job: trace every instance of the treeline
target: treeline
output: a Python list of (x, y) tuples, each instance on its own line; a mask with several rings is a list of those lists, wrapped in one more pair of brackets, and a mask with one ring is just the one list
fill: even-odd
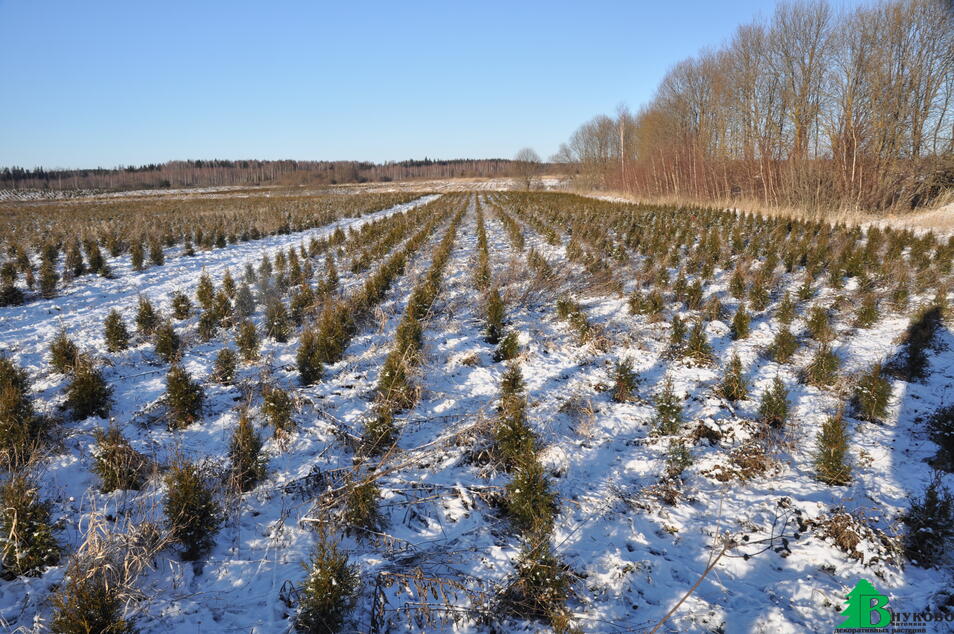
[(85, 189), (113, 190), (205, 186), (235, 186), (269, 184), (296, 185), (306, 184), (311, 185), (395, 181), (421, 178), (486, 177), (513, 176), (519, 171), (513, 161), (505, 159), (464, 159), (438, 160), (422, 159), (379, 164), (354, 161), (331, 161), (187, 160), (128, 167), (64, 170), (37, 168), (30, 170), (19, 167), (0, 168), (0, 189), (27, 190), (62, 190)]
[(647, 197), (670, 196), (701, 200), (745, 199), (771, 205), (825, 209), (902, 210), (929, 204), (954, 188), (954, 18), (949, 0), (891, 0), (837, 14), (825, 0), (807, 0), (780, 4), (771, 19), (742, 25), (725, 45), (676, 64), (662, 80), (652, 101), (634, 114), (622, 108), (613, 116), (598, 116), (581, 126), (553, 159), (578, 165), (582, 178)]

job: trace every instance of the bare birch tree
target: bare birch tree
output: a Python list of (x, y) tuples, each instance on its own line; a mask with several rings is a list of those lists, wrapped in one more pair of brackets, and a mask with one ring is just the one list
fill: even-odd
[(524, 186), (528, 190), (532, 189), (534, 180), (540, 172), (541, 166), (541, 160), (537, 153), (531, 148), (523, 148), (517, 152), (514, 158), (518, 179)]

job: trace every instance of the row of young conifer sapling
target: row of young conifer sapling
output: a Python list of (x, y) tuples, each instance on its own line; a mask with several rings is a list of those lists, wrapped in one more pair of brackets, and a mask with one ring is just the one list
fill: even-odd
[[(17, 538), (6, 544), (0, 563), (7, 574), (28, 574), (58, 560), (61, 552), (50, 528), (48, 508), (43, 503), (35, 486), (23, 471), (44, 441), (52, 421), (35, 412), (29, 394), (29, 383), (25, 373), (4, 358), (0, 364), (0, 390), (4, 401), (0, 413), (0, 430), (2, 439), (5, 468), (13, 474), (0, 493), (6, 507), (16, 509), (13, 517), (21, 530), (14, 530), (8, 523), (0, 527)], [(744, 218), (739, 222), (751, 222), (739, 251), (733, 244), (729, 263), (740, 257), (751, 257), (750, 267), (742, 271), (737, 267), (729, 279), (729, 292), (739, 303), (732, 316), (730, 335), (735, 340), (747, 339), (751, 331), (751, 319), (769, 318), (767, 307), (781, 294), (773, 314), (789, 333), (778, 346), (778, 336), (766, 354), (781, 364), (795, 337), (787, 327), (798, 314), (800, 305), (806, 305), (814, 293), (813, 285), (804, 283), (795, 294), (778, 289), (778, 277), (774, 272), (781, 262), (788, 271), (787, 252), (774, 267), (769, 267), (771, 241), (755, 223)], [(643, 278), (657, 287), (633, 295), (631, 305), (636, 314), (663, 315), (667, 307), (678, 301), (699, 315), (689, 330), (675, 310), (671, 320), (669, 354), (690, 363), (712, 364), (712, 351), (706, 336), (703, 318), (726, 319), (725, 310), (713, 308), (717, 302), (696, 302), (698, 279), (689, 282), (691, 275), (701, 275), (705, 280), (706, 266), (712, 266), (712, 275), (720, 262), (700, 261), (701, 270), (691, 268), (692, 260), (698, 257), (699, 247), (689, 248), (690, 235), (682, 236), (676, 231), (675, 236), (686, 241), (685, 248), (651, 251), (651, 256), (638, 251), (648, 264), (656, 254), (662, 257), (663, 253), (682, 252), (690, 263), (672, 283), (668, 269), (663, 276), (663, 266), (643, 268), (653, 274)], [(927, 352), (948, 310), (944, 288), (939, 287), (934, 301), (916, 313), (904, 337), (900, 353), (883, 368), (877, 366), (853, 383), (847, 411), (860, 420), (884, 420), (890, 394), (890, 386), (885, 375), (915, 380), (928, 373)], [(182, 496), (170, 496), (166, 506), (179, 517), (193, 518), (194, 525), (184, 521), (179, 539), (185, 558), (200, 556), (210, 544), (214, 530), (206, 531), (204, 536), (193, 530), (195, 526), (215, 529), (221, 518), (221, 510), (214, 501), (212, 492), (206, 489), (200, 466), (184, 463), (171, 465), (167, 473), (168, 489), (184, 492)], [(74, 388), (68, 388), (67, 403), (74, 416), (105, 415), (109, 410), (100, 409), (108, 400), (109, 389), (95, 365), (64, 336), (58, 336), (51, 346), (51, 362), (58, 371), (73, 375), (71, 385), (76, 384), (77, 397), (68, 396)], [(905, 518), (909, 528), (905, 544), (911, 558), (922, 562), (931, 561), (930, 556), (942, 547), (951, 522), (946, 530), (937, 520), (951, 514), (951, 500), (935, 482), (922, 499), (917, 501)], [(118, 429), (111, 427), (101, 433), (96, 465), (105, 491), (108, 487), (135, 489), (142, 486), (154, 466), (131, 448)], [(72, 562), (63, 593), (57, 594), (57, 614), (69, 619), (89, 618), (82, 606), (96, 606), (96, 613), (115, 617), (117, 624), (122, 622), (118, 598), (103, 589), (116, 584), (93, 571), (74, 569)], [(927, 265), (919, 269), (915, 292), (923, 295), (922, 281), (950, 275), (939, 258), (948, 246), (919, 240), (913, 243), (904, 237), (889, 236), (882, 249), (875, 248), (861, 259), (864, 266), (858, 264), (856, 255), (845, 255), (842, 261), (857, 262), (850, 267), (861, 266), (861, 273), (850, 273), (848, 267), (834, 279), (857, 277), (865, 274), (865, 267), (876, 258), (892, 252), (902, 243), (901, 250), (913, 267), (921, 267), (909, 256), (917, 249), (923, 250)], [(821, 378), (837, 376), (837, 357), (829, 348), (823, 356), (820, 351), (834, 339), (835, 331), (832, 325), (833, 312), (824, 306), (815, 305), (802, 308), (807, 336), (818, 343), (819, 351), (801, 374), (807, 382), (822, 387), (833, 384)], [(819, 479), (830, 484), (844, 484), (850, 477), (850, 464), (846, 461), (847, 443), (844, 415), (840, 412), (829, 418), (820, 432), (816, 466)], [(238, 473), (242, 489), (252, 488), (264, 472), (262, 460), (257, 459), (261, 445), (246, 412), (240, 417), (232, 452), (233, 473)], [(275, 262), (278, 273), (273, 281), (271, 262), (263, 261), (259, 271), (246, 272), (245, 284), (234, 290), (236, 297), (229, 300), (233, 313), (243, 303), (238, 296), (243, 295), (242, 288), (248, 286), (248, 294), (253, 295), (249, 286), (263, 276), (269, 279), (267, 286), (306, 293), (298, 281), (307, 275), (295, 273), (295, 259), (303, 270), (309, 265), (304, 250), (293, 258), (292, 253), (284, 254), (283, 263)], [(169, 398), (170, 425), (188, 424), (201, 415), (201, 388), (186, 375), (178, 377), (170, 391), (181, 394), (182, 398)], [(656, 434), (677, 437), (684, 428), (681, 399), (667, 380), (654, 400), (657, 408)], [(784, 429), (789, 406), (785, 384), (777, 376), (771, 387), (762, 394), (759, 415), (767, 430)], [(714, 391), (729, 404), (747, 399), (749, 390), (741, 361), (733, 355), (728, 364), (723, 377)], [(558, 313), (569, 322), (579, 334), (581, 343), (599, 340), (596, 332), (579, 304), (568, 297), (558, 302)], [(273, 303), (270, 311), (266, 300), (266, 333), (277, 340), (290, 335), (289, 314), (294, 314), (294, 308), (286, 309), (282, 320), (283, 302)], [(203, 280), (196, 294), (204, 315), (226, 305), (222, 292), (228, 297), (228, 287), (236, 287), (229, 274), (222, 282), (223, 290), (218, 292)], [(269, 397), (264, 394), (262, 413), (275, 412), (275, 430), (290, 421), (291, 399), (287, 392), (274, 386), (273, 406), (269, 406)], [(158, 340), (157, 329), (167, 340), (170, 332), (161, 333), (161, 327), (165, 321), (157, 316), (148, 301), (141, 301), (136, 321), (140, 337), (150, 330)], [(111, 352), (120, 352), (131, 338), (119, 314), (106, 321), (106, 340)], [(614, 398), (621, 400), (636, 387), (631, 366), (623, 359), (614, 368)], [(687, 464), (685, 446), (680, 439), (672, 438), (666, 472), (669, 478), (678, 477)], [(339, 577), (308, 577), (320, 581), (315, 594), (322, 597), (321, 588), (347, 587), (349, 567), (345, 556), (343, 565), (328, 568), (338, 571)], [(485, 281), (489, 288), (486, 303), (488, 335), (494, 323), (503, 323), (503, 312), (493, 295), (499, 299), (499, 291)], [(333, 540), (321, 538), (315, 555), (329, 561), (343, 561)], [(871, 311), (872, 302), (863, 302), (852, 328), (865, 328), (875, 324), (878, 316)], [(592, 232), (585, 223), (579, 227), (572, 225), (578, 240), (581, 261), (587, 261), (587, 254), (597, 250), (582, 238)], [(811, 274), (820, 277), (832, 263), (822, 262), (810, 266), (805, 258), (792, 256), (791, 261), (795, 263), (790, 274), (798, 267), (807, 273), (809, 268), (817, 269)], [(727, 233), (731, 225), (726, 225), (725, 242), (717, 234), (704, 234), (701, 239), (711, 245), (716, 243), (735, 243), (735, 231)], [(191, 312), (191, 301), (186, 297), (173, 302), (173, 310), (188, 317)], [(208, 317), (205, 322), (215, 324), (206, 330), (211, 339), (230, 320)], [(355, 494), (356, 502), (372, 500), (364, 507), (374, 509), (374, 487)], [(528, 259), (530, 267), (539, 273), (547, 263), (531, 250)], [(557, 234), (552, 229), (544, 233), (540, 231), (546, 221), (542, 213), (534, 213), (534, 229), (542, 235)], [(168, 348), (156, 341), (156, 354), (164, 358), (164, 350), (181, 350), (178, 344)], [(933, 424), (941, 430), (946, 421), (940, 413)], [(341, 246), (345, 241), (342, 233), (328, 241)], [(654, 311), (643, 311), (644, 301), (660, 306)], [(872, 247), (870, 231), (864, 244), (865, 253)], [(505, 376), (502, 386), (519, 382)], [(367, 453), (372, 456), (378, 443), (372, 442)], [(951, 434), (935, 434), (950, 443)], [(628, 240), (639, 245), (642, 238), (631, 236)], [(100, 473), (100, 457), (114, 456), (105, 460)], [(351, 518), (357, 522), (366, 514), (360, 513)], [(326, 277), (323, 281), (334, 291), (334, 285)], [(201, 316), (197, 325), (200, 335), (203, 328)], [(797, 350), (793, 349), (787, 353), (789, 361)], [(349, 508), (361, 509), (361, 504), (349, 504)], [(310, 247), (308, 257), (313, 257), (325, 249), (319, 249), (312, 256)], [(898, 292), (896, 296), (907, 299), (911, 296)], [(518, 227), (521, 249), (524, 237)], [(759, 281), (761, 277), (774, 278), (775, 281)], [(512, 241), (515, 232), (506, 229)], [(169, 359), (176, 359), (173, 353), (166, 353)], [(898, 306), (893, 295), (890, 304)], [(313, 313), (302, 311), (303, 318)], [(393, 425), (393, 410), (388, 421)], [(505, 227), (509, 224), (498, 214)], [(236, 445), (252, 449), (234, 449)], [(10, 523), (10, 514), (2, 519)], [(482, 211), (478, 221), (483, 226)], [(874, 303), (875, 308), (882, 306), (879, 301)], [(238, 454), (252, 459), (236, 458)], [(755, 263), (763, 262), (756, 271)], [(872, 280), (881, 274), (871, 274)], [(863, 321), (861, 312), (868, 315)], [(482, 241), (486, 248), (486, 234)], [(825, 374), (826, 367), (833, 374)], [(169, 369), (171, 376), (176, 366)], [(713, 214), (721, 221), (723, 216)]]
[[(548, 536), (542, 528), (552, 523), (553, 497), (548, 491), (539, 462), (528, 457), (526, 440), (533, 438), (522, 413), (526, 406), (519, 366), (513, 364), (505, 374), (499, 419), (495, 425), (494, 446), (501, 464), (516, 475), (506, 494), (508, 513), (528, 545), (519, 559), (517, 577), (501, 596), (501, 602), (512, 615), (544, 618), (559, 624), (567, 619), (559, 598), (551, 595), (554, 585), (566, 583), (562, 572), (549, 549)], [(361, 531), (375, 531), (384, 520), (376, 507), (379, 492), (375, 479), (395, 448), (398, 432), (394, 424), (394, 415), (414, 405), (418, 391), (410, 379), (422, 353), (424, 325), (439, 288), (440, 278), (448, 260), (462, 212), (456, 218), (437, 249), (430, 269), (412, 293), (397, 329), (396, 341), (382, 368), (372, 417), (367, 423), (357, 459), (359, 465), (343, 516), (345, 523)], [(304, 600), (298, 619), (299, 627), (308, 631), (316, 623), (337, 629), (353, 605), (358, 583), (357, 572), (340, 549), (338, 540), (330, 538), (330, 523), (321, 522), (319, 532), (319, 545), (312, 563), (312, 572), (305, 585)], [(493, 284), (483, 212), (479, 200), (475, 199), (478, 251), (478, 260), (473, 283), (482, 297), (485, 341), (495, 346), (494, 361), (509, 361), (519, 353), (517, 333), (512, 330), (505, 332), (505, 308), (498, 289)], [(381, 458), (377, 465), (364, 464), (376, 457)], [(530, 488), (521, 488), (520, 482), (530, 483)], [(531, 455), (536, 451), (531, 440)]]
[[(345, 218), (356, 217), (412, 200), (416, 194), (362, 194), (358, 195), (316, 197), (287, 202), (280, 209), (266, 199), (249, 201), (235, 199), (228, 204), (234, 209), (224, 210), (212, 201), (193, 200), (187, 203), (152, 203), (140, 214), (116, 213), (118, 203), (72, 204), (68, 210), (46, 209), (39, 217), (35, 210), (13, 209), (5, 216), (8, 229), (5, 247), (0, 254), (0, 306), (16, 305), (35, 298), (52, 298), (67, 284), (88, 275), (113, 277), (116, 273), (107, 260), (128, 254), (133, 271), (164, 265), (168, 257), (187, 257), (196, 255), (196, 250), (213, 250), (274, 235), (283, 235), (320, 227)], [(181, 205), (197, 208), (195, 215), (188, 214)], [(163, 226), (162, 233), (149, 228)]]
[[(552, 547), (553, 524), (558, 510), (556, 497), (539, 457), (540, 441), (528, 423), (528, 405), (524, 380), (519, 361), (519, 339), (515, 329), (506, 330), (506, 308), (497, 289), (492, 283), (489, 266), (483, 275), (485, 256), (481, 254), (481, 264), (478, 268), (478, 288), (486, 275), (491, 290), (486, 294), (486, 341), (497, 344), (495, 360), (508, 363), (501, 379), (498, 412), (493, 424), (492, 456), (511, 478), (504, 489), (503, 507), (519, 537), (520, 551), (515, 562), (515, 573), (499, 598), (500, 609), (509, 616), (542, 620), (559, 632), (570, 631), (572, 627), (571, 615), (566, 605), (571, 586), (571, 575)], [(505, 228), (511, 246), (516, 253), (524, 252), (526, 248), (523, 232), (519, 224), (500, 207), (490, 203), (496, 217)], [(480, 252), (487, 253), (482, 217), (479, 228)]]
[[(731, 317), (730, 338), (734, 341), (746, 339), (751, 333), (753, 318), (773, 316), (766, 310), (779, 292), (774, 272), (781, 259), (789, 275), (801, 264), (805, 278), (795, 294), (782, 290), (773, 317), (781, 326), (771, 344), (761, 353), (769, 360), (782, 364), (791, 363), (801, 342), (790, 329), (801, 308), (806, 336), (817, 343), (816, 351), (798, 374), (801, 381), (821, 389), (833, 389), (847, 401), (825, 420), (817, 436), (814, 461), (817, 479), (830, 485), (843, 486), (851, 481), (847, 413), (858, 420), (879, 423), (886, 421), (891, 394), (890, 376), (909, 381), (927, 377), (927, 351), (947, 311), (954, 240), (939, 243), (932, 235), (920, 240), (910, 232), (870, 230), (862, 243), (860, 232), (852, 231), (847, 246), (833, 261), (809, 260), (807, 242), (794, 242), (801, 255), (789, 249), (780, 259), (757, 226), (763, 219), (750, 216), (737, 219), (729, 239), (734, 255), (750, 248), (751, 254), (737, 256), (743, 263), (732, 268), (731, 254), (725, 264), (730, 267), (729, 294), (740, 302)], [(888, 281), (886, 271), (865, 271), (883, 256), (900, 257), (922, 273), (914, 292), (923, 293), (936, 283), (935, 296), (915, 309), (897, 355), (886, 364), (876, 363), (866, 372), (845, 378), (838, 375), (841, 360), (830, 345), (838, 335), (833, 323), (838, 305), (850, 306), (849, 296), (838, 297), (830, 308), (818, 303), (803, 308), (816, 293), (812, 281), (828, 270), (827, 285), (842, 289), (846, 278), (860, 277), (855, 302), (858, 311), (848, 324), (854, 330), (873, 328), (881, 318), (882, 302), (873, 288)], [(715, 290), (704, 303), (702, 280), (711, 281), (720, 262), (713, 258), (701, 263), (693, 283), (687, 281), (687, 267), (681, 267), (676, 281), (670, 281), (666, 264), (660, 264), (651, 277), (657, 288), (647, 291), (636, 291), (629, 297), (630, 311), (659, 321), (671, 308), (670, 337), (667, 356), (692, 364), (711, 365), (714, 359), (703, 319), (720, 320), (728, 318)], [(922, 497), (916, 499), (904, 519), (909, 528), (903, 544), (910, 559), (930, 562), (928, 552), (936, 552), (940, 541), (923, 539), (926, 524), (935, 527), (934, 535), (951, 533), (936, 528), (954, 518), (954, 500), (935, 477)], [(606, 267), (596, 253), (622, 253), (621, 245), (614, 247), (605, 223), (601, 226), (562, 207), (556, 216), (524, 212), (521, 219), (534, 218), (534, 230), (552, 241), (551, 221), (571, 222), (571, 240), (588, 246), (567, 249), (569, 259), (582, 263), (592, 275)], [(787, 385), (778, 374), (761, 396), (757, 415), (765, 426), (757, 442), (765, 447), (784, 430), (790, 407)], [(751, 398), (749, 383), (738, 353), (731, 355), (714, 393), (730, 405)], [(682, 471), (693, 462), (685, 439), (672, 439), (661, 488), (664, 500), (676, 501)], [(656, 397), (658, 433), (675, 434), (682, 423), (681, 398), (675, 394), (671, 381), (666, 379)], [(594, 330), (576, 302), (566, 296), (557, 301), (557, 317), (567, 320), (578, 335), (580, 345), (592, 340)], [(941, 445), (938, 460), (952, 452), (949, 417), (940, 412), (931, 418), (932, 435)], [(614, 400), (637, 384), (630, 360), (623, 360), (614, 367)], [(889, 299), (889, 305), (899, 312), (909, 310), (910, 291), (904, 272)], [(659, 241), (645, 258), (645, 270), (650, 269), (654, 256), (675, 258), (679, 251)], [(677, 311), (679, 304), (700, 315), (689, 327)], [(703, 235), (694, 252), (709, 248), (719, 239)], [(837, 236), (848, 229), (835, 227), (830, 233)], [(816, 235), (825, 233), (817, 223), (813, 226)], [(526, 206), (532, 196), (504, 195), (523, 198)], [(668, 256), (657, 248), (662, 244), (670, 251)], [(763, 265), (752, 273), (760, 257)], [(742, 233), (739, 224), (749, 223)], [(743, 241), (743, 234), (756, 240)]]
[[(49, 523), (49, 506), (40, 499), (38, 488), (27, 474), (26, 467), (37, 458), (52, 422), (32, 411), (27, 375), (4, 357), (0, 361), (0, 388), (10, 395), (12, 408), (0, 413), (0, 427), (11, 433), (3, 434), (2, 454), (5, 469), (13, 474), (3, 487), (11, 502), (1, 519), (14, 528), (0, 562), (7, 575), (31, 574), (57, 562), (62, 554)], [(236, 313), (246, 318), (239, 326), (237, 340), (245, 361), (256, 360), (258, 343), (254, 325), (247, 318), (254, 313), (255, 300), (248, 283), (258, 282), (259, 296), (276, 303), (282, 300), (267, 296), (275, 288), (290, 288), (293, 282), (303, 294), (311, 279), (309, 257), (315, 257), (335, 246), (347, 246), (345, 234), (338, 229), (328, 240), (312, 240), (308, 255), (291, 250), (277, 255), (274, 269), (267, 255), (256, 273), (250, 266), (239, 288), (227, 271), (218, 293), (207, 275), (202, 276), (195, 292), (203, 316), (216, 314), (205, 338), (211, 339), (218, 328), (233, 325)], [(203, 466), (177, 456), (165, 471), (167, 494), (165, 502), (169, 539), (180, 544), (183, 559), (200, 559), (211, 545), (224, 516)], [(69, 565), (68, 582), (54, 600), (61, 632), (73, 627), (126, 631), (119, 599), (122, 589), (106, 567), (97, 567), (77, 553)], [(169, 427), (177, 430), (200, 418), (204, 391), (177, 363), (184, 349), (171, 321), (163, 320), (147, 299), (141, 297), (136, 317), (138, 337), (154, 339), (157, 356), (172, 364), (166, 378)], [(50, 346), (51, 370), (71, 376), (66, 403), (74, 418), (81, 419), (93, 415), (108, 417), (111, 391), (90, 355), (84, 353), (61, 331)], [(116, 424), (112, 424), (98, 433), (93, 470), (100, 476), (102, 491), (140, 490), (159, 467), (133, 448)], [(230, 444), (230, 489), (240, 493), (252, 489), (265, 475), (265, 460), (261, 453), (262, 444), (246, 406), (241, 413)], [(402, 214), (394, 221), (382, 220), (366, 224), (361, 232), (352, 232), (350, 245), (367, 245), (376, 234), (385, 236), (361, 253), (365, 268), (384, 255), (399, 237), (426, 216)], [(291, 424), (291, 397), (285, 390), (266, 384), (261, 411), (279, 434)], [(108, 351), (117, 353), (127, 349), (132, 338), (119, 313), (113, 310), (103, 326)], [(216, 359), (214, 377), (221, 382), (231, 382), (235, 368), (234, 353), (226, 346)], [(320, 296), (329, 296), (338, 284), (333, 259), (328, 255), (326, 276), (318, 284)], [(173, 318), (186, 320), (192, 312), (192, 301), (181, 291), (172, 299)], [(276, 340), (288, 334), (280, 319), (267, 318), (279, 310), (266, 308), (267, 332)], [(204, 317), (199, 318), (200, 335)], [(397, 223), (402, 231), (390, 227)]]
[[(309, 574), (299, 592), (300, 599), (295, 620), (296, 630), (303, 632), (334, 632), (339, 630), (355, 604), (360, 586), (360, 573), (341, 547), (335, 525), (339, 523), (359, 537), (371, 537), (384, 526), (386, 519), (379, 509), (380, 489), (377, 481), (387, 470), (388, 461), (396, 454), (399, 433), (393, 417), (416, 404), (418, 392), (413, 379), (416, 367), (422, 362), (424, 328), (441, 287), (441, 281), (466, 207), (461, 207), (455, 214), (433, 254), (429, 268), (411, 292), (402, 317), (396, 328), (395, 341), (381, 368), (373, 402), (355, 456), (355, 465), (341, 502), (337, 523), (330, 517), (322, 517), (317, 523), (317, 541), (309, 566)], [(334, 362), (340, 357), (364, 316), (374, 304), (382, 300), (394, 277), (404, 270), (412, 253), (423, 246), (445, 214), (441, 212), (410, 239), (407, 252), (399, 252), (379, 269), (378, 274), (367, 279), (363, 287), (320, 320), (315, 336), (320, 339), (329, 335), (335, 339), (331, 346), (320, 346), (317, 350), (334, 350), (335, 357), (315, 357), (318, 362)], [(461, 197), (446, 197), (441, 206), (443, 212), (462, 203)]]

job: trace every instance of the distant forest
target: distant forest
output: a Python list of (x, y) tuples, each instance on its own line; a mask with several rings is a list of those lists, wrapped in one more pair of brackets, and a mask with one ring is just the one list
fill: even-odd
[(380, 164), (350, 161), (187, 160), (128, 167), (64, 170), (37, 168), (30, 170), (18, 167), (0, 168), (0, 189), (37, 190), (68, 190), (81, 189), (114, 190), (190, 187), (197, 186), (236, 186), (269, 184), (286, 185), (318, 185), (464, 177), (503, 177), (520, 175), (521, 163), (505, 159), (467, 159), (435, 160), (427, 158)]

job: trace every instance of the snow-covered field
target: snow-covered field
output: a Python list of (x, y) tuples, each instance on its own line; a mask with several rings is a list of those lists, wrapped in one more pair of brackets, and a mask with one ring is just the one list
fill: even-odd
[(59, 190), (24, 190), (0, 189), (0, 201), (17, 201), (21, 202), (28, 201), (63, 200), (74, 198), (81, 198), (94, 196), (99, 194), (98, 190), (67, 190), (63, 191)]
[[(496, 414), (505, 363), (494, 362), (494, 346), (485, 341), (484, 303), (473, 279), (478, 260), (477, 201), (484, 212), (492, 279), (505, 301), (507, 326), (518, 334), (530, 425), (557, 507), (549, 542), (573, 581), (566, 605), (573, 625), (583, 632), (649, 632), (692, 588), (696, 587), (658, 632), (812, 632), (833, 630), (847, 593), (861, 577), (872, 581), (897, 610), (936, 612), (951, 601), (951, 561), (927, 569), (904, 561), (892, 545), (904, 529), (900, 517), (931, 480), (935, 445), (926, 434), (925, 419), (954, 399), (954, 334), (942, 327), (929, 354), (930, 375), (920, 383), (892, 379), (888, 414), (880, 424), (849, 417), (851, 483), (833, 487), (815, 478), (816, 435), (845, 401), (844, 389), (811, 387), (798, 379), (814, 348), (804, 344), (790, 363), (778, 364), (763, 354), (779, 330), (776, 294), (767, 310), (754, 312), (749, 337), (732, 341), (729, 321), (739, 303), (729, 292), (730, 273), (718, 268), (704, 293), (721, 298), (727, 318), (709, 320), (704, 328), (716, 362), (705, 367), (669, 355), (670, 325), (630, 312), (627, 302), (645, 258), (629, 252), (612, 264), (620, 289), (594, 283), (594, 274), (568, 256), (567, 227), (554, 227), (559, 240), (549, 242), (507, 197), (483, 191), (458, 197), (465, 209), (435, 303), (423, 325), (423, 358), (412, 380), (421, 393), (415, 405), (397, 416), (397, 445), (377, 467), (382, 527), (374, 534), (340, 530), (341, 546), (360, 572), (361, 590), (342, 631), (546, 631), (547, 623), (497, 611), (495, 601), (513, 580), (522, 540), (499, 502), (512, 475), (473, 456)], [(109, 260), (114, 279), (89, 276), (56, 298), (0, 309), (0, 350), (29, 372), (38, 409), (57, 417), (69, 377), (49, 370), (48, 344), (61, 328), (82, 348), (101, 358), (114, 401), (111, 414), (135, 448), (163, 465), (182, 455), (221, 475), (227, 472), (229, 438), (248, 402), (268, 459), (267, 477), (248, 494), (220, 498), (227, 515), (210, 551), (198, 562), (183, 562), (173, 547), (162, 551), (136, 581), (139, 596), (125, 605), (127, 618), (142, 632), (283, 632), (293, 629), (296, 600), (314, 544), (323, 492), (340, 485), (339, 475), (355, 468), (355, 443), (372, 413), (375, 387), (412, 290), (421, 280), (449, 222), (444, 220), (412, 259), (336, 362), (314, 386), (300, 386), (296, 362), (300, 331), (283, 343), (263, 339), (261, 361), (241, 365), (232, 386), (210, 381), (216, 355), (233, 335), (202, 343), (195, 335), (197, 317), (175, 324), (187, 344), (181, 365), (206, 388), (202, 418), (181, 431), (170, 431), (153, 417), (165, 392), (166, 365), (146, 341), (114, 354), (104, 349), (103, 320), (115, 308), (131, 322), (140, 294), (166, 314), (175, 290), (192, 295), (203, 269), (218, 287), (227, 269), (239, 280), (246, 265), (333, 232), (337, 225), (232, 245), (136, 272), (125, 255)], [(56, 445), (33, 470), (67, 555), (84, 541), (84, 532), (101, 518), (117, 532), (148, 520), (161, 524), (165, 484), (156, 477), (141, 491), (100, 492), (92, 467), (96, 432), (107, 422), (93, 417), (64, 423)], [(44, 632), (52, 617), (51, 594), (64, 579), (67, 557), (37, 576), (0, 581), (0, 629)], [(839, 375), (852, 376), (895, 354), (911, 314), (888, 311), (869, 329), (836, 320), (832, 347), (843, 360)], [(655, 397), (667, 377), (683, 399), (684, 421), (679, 437), (691, 454), (673, 501), (660, 492), (673, 439), (654, 433)], [(260, 386), (265, 374), (295, 396), (295, 431), (274, 439), (261, 413)], [(759, 398), (778, 376), (789, 390), (790, 416), (784, 430), (768, 444), (759, 443)], [(730, 404), (716, 393), (729, 357), (737, 353), (746, 369), (749, 397)], [(824, 535), (832, 517), (846, 511), (866, 531), (850, 553)], [(598, 336), (585, 341), (555, 311), (557, 298), (573, 295)], [(611, 398), (614, 364), (630, 359), (638, 378), (632, 399), (622, 403)], [(437, 195), (338, 224), (346, 229), (438, 199)], [(769, 446), (763, 468), (725, 477), (747, 454)], [(342, 296), (354, 292), (369, 273), (351, 273), (345, 258), (338, 265)], [(822, 288), (813, 301), (829, 305), (859, 282), (852, 277), (843, 290)], [(548, 261), (554, 276), (543, 280), (527, 262), (531, 250)], [(516, 219), (527, 245), (515, 246), (503, 221), (507, 214)], [(799, 310), (791, 329), (804, 340), (805, 311)], [(784, 273), (781, 288), (798, 289), (799, 273)], [(674, 302), (666, 314), (697, 314)], [(941, 622), (926, 631), (952, 631)], [(324, 258), (314, 260), (319, 279)], [(263, 321), (261, 305), (252, 320)]]

